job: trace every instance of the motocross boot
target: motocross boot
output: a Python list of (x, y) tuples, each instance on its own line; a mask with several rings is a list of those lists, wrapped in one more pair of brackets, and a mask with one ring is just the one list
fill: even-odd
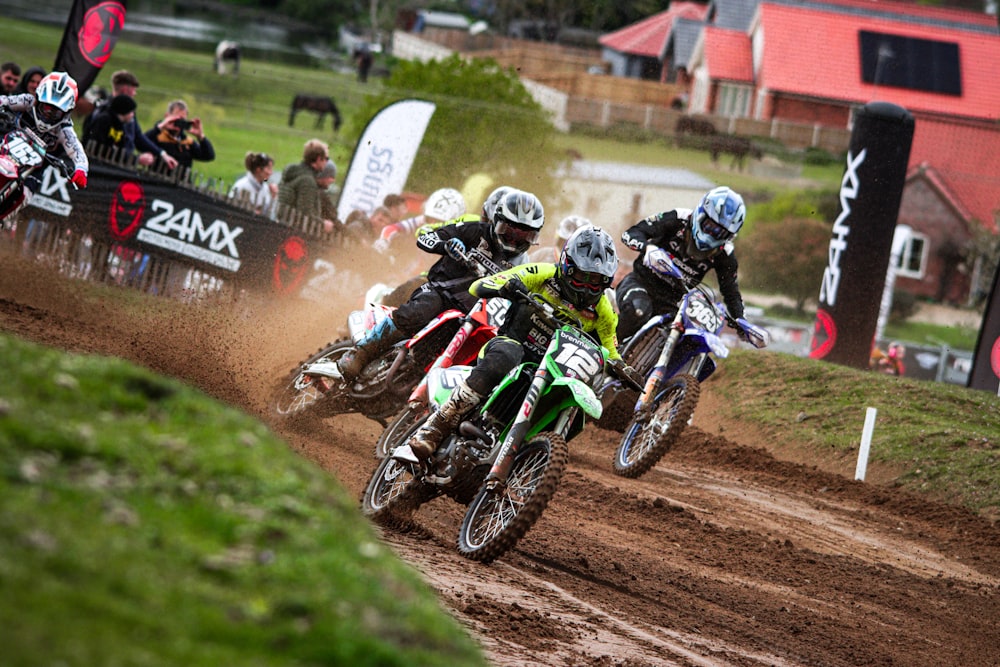
[(464, 380), (459, 383), (439, 410), (432, 413), (425, 423), (410, 439), (408, 443), (413, 453), (418, 459), (423, 460), (431, 456), (447, 433), (455, 428), (463, 416), (480, 403), (482, 396), (470, 388)]
[(350, 381), (357, 377), (368, 363), (396, 343), (408, 337), (397, 329), (391, 318), (386, 318), (352, 349), (346, 352), (337, 362), (337, 367), (343, 379)]

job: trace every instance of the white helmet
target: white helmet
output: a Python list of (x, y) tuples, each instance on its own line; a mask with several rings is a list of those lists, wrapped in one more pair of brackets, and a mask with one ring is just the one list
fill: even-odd
[(515, 191), (515, 189), (509, 186), (499, 186), (490, 193), (484, 202), (481, 217), (482, 221), (494, 222), (495, 213), (499, 202), (505, 195)]
[(540, 201), (534, 194), (518, 190), (515, 190), (504, 195), (499, 201), (494, 214), (494, 233), (497, 241), (506, 252), (516, 254), (525, 252), (530, 246), (538, 243), (539, 234), (544, 222), (544, 210)]
[(464, 215), (466, 211), (466, 205), (463, 197), (460, 192), (452, 188), (443, 188), (433, 192), (423, 204), (423, 213), (426, 218), (446, 222)]
[(564, 244), (577, 229), (587, 225), (593, 225), (589, 219), (576, 215), (570, 215), (561, 220), (557, 228), (557, 243)]
[(40, 81), (35, 92), (36, 101), (33, 107), (32, 111), (36, 126), (41, 132), (50, 132), (59, 126), (76, 105), (78, 94), (78, 86), (75, 80), (65, 72), (51, 72)]

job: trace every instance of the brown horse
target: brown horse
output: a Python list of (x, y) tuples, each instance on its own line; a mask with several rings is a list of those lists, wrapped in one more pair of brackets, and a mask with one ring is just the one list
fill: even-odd
[(711, 138), (709, 150), (712, 162), (716, 165), (721, 154), (731, 154), (733, 158), (730, 169), (738, 167), (739, 171), (743, 171), (746, 159), (748, 155), (755, 159), (760, 159), (762, 155), (762, 150), (748, 138), (734, 135), (716, 135)]
[(293, 126), (296, 113), (301, 110), (311, 111), (318, 114), (316, 124), (316, 128), (320, 128), (327, 113), (332, 114), (333, 130), (338, 131), (342, 121), (340, 113), (334, 101), (331, 97), (316, 96), (301, 94), (296, 94), (291, 105), (291, 110), (288, 122), (289, 126)]

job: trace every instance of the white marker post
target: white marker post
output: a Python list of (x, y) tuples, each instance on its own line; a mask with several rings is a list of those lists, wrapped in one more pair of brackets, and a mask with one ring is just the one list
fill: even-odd
[(866, 408), (866, 415), (855, 474), (855, 480), (863, 481), (865, 477), (872, 435), (874, 428), (877, 413), (877, 409), (870, 407)]

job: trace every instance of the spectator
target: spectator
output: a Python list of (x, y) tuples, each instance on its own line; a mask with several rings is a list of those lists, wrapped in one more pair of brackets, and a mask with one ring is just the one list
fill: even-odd
[[(138, 151), (138, 164), (148, 167), (154, 165), (158, 157), (171, 169), (177, 168), (177, 160), (167, 153), (144, 134), (134, 113), (132, 118), (123, 125), (124, 136), (121, 148), (130, 154), (134, 151)], [(119, 95), (125, 95), (134, 99), (139, 86), (139, 82), (136, 76), (128, 70), (118, 70), (112, 74), (112, 100)], [(86, 141), (89, 127), (104, 104), (99, 104), (95, 110), (86, 118), (83, 124), (83, 135)]]
[(19, 82), (21, 74), (21, 67), (16, 63), (12, 62), (8, 62), (0, 66), (0, 94), (5, 95), (13, 95)]
[(389, 210), (391, 218), (391, 223), (397, 223), (408, 217), (409, 211), (406, 199), (402, 196), (398, 194), (389, 194), (385, 196), (382, 206)]
[(235, 182), (229, 193), (229, 197), (245, 201), (251, 205), (255, 213), (273, 219), (276, 213), (276, 199), (278, 191), (277, 185), (269, 182), (273, 172), (274, 160), (266, 153), (247, 152), (244, 162), (247, 172)]
[[(336, 228), (336, 212), (326, 191), (336, 178), (336, 167), (329, 157), (329, 146), (319, 139), (311, 139), (304, 144), (302, 162), (285, 167), (283, 171), (278, 193), (278, 203), (281, 210), (290, 209), (302, 215), (323, 220), (324, 231), (331, 234)], [(322, 182), (318, 179), (323, 171)]]
[(373, 63), (373, 55), (367, 42), (363, 42), (354, 50), (354, 56), (357, 66), (357, 71), (358, 81), (363, 83), (367, 81), (368, 75)]
[(15, 90), (15, 94), (20, 94), (25, 93), (30, 94), (34, 94), (40, 82), (47, 72), (44, 68), (38, 66), (34, 66), (25, 70)]
[(189, 110), (187, 104), (182, 100), (174, 100), (167, 105), (166, 116), (145, 134), (168, 155), (174, 158), (179, 166), (190, 169), (195, 160), (210, 162), (216, 158), (214, 148), (206, 136), (199, 117), (188, 120)]
[(133, 98), (122, 94), (114, 97), (107, 103), (95, 110), (94, 115), (86, 125), (83, 138), (84, 144), (88, 145), (92, 142), (98, 146), (118, 148), (122, 153), (131, 155), (134, 150), (134, 137), (126, 137), (127, 127), (134, 119), (136, 104)]

